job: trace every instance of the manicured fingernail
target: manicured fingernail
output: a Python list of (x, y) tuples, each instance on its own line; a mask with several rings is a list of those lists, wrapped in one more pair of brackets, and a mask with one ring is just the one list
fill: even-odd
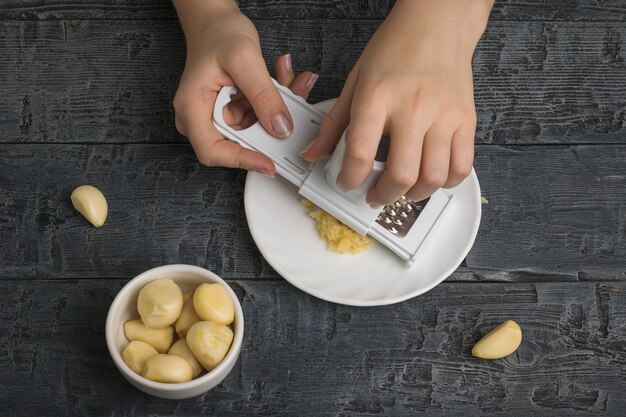
[(319, 75), (314, 73), (306, 84), (306, 87), (309, 92), (312, 88), (313, 88), (319, 77)]
[(289, 119), (282, 113), (280, 113), (271, 118), (271, 126), (277, 137), (282, 138), (288, 137), (292, 132), (292, 128)]
[(383, 206), (378, 202), (370, 198), (367, 198), (366, 196), (366, 203), (372, 208), (378, 208)]
[(285, 57), (284, 61), (284, 65), (287, 70), (290, 71), (292, 70), (292, 64), (291, 55), (289, 54), (285, 54), (284, 57)]
[(301, 156), (302, 156), (311, 150), (315, 143), (316, 143), (317, 139), (316, 137), (315, 139), (308, 144), (299, 154)]
[(336, 181), (336, 185), (344, 192), (348, 192), (349, 191), (343, 184), (338, 181)]
[(254, 171), (264, 175), (270, 178), (274, 178), (275, 176), (275, 174), (271, 171), (259, 169), (258, 170), (254, 170)]
[(370, 195), (369, 194), (366, 198), (366, 203), (373, 209), (380, 209), (384, 206), (375, 198), (374, 198)]

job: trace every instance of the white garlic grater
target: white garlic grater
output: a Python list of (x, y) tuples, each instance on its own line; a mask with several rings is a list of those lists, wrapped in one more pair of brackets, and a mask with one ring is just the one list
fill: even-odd
[(229, 126), (223, 118), (223, 109), (231, 100), (231, 96), (237, 93), (236, 87), (224, 87), (218, 94), (213, 113), (213, 121), (217, 130), (227, 138), (245, 147), (267, 155), (275, 164), (277, 173), (298, 187), (300, 194), (362, 235), (368, 234), (390, 249), (409, 264), (413, 263), (426, 239), (440, 221), (453, 199), (452, 194), (440, 189), (428, 199), (420, 202), (412, 202), (403, 198), (381, 210), (370, 207), (365, 201), (366, 192), (376, 181), (385, 168), (386, 152), (377, 157), (371, 173), (359, 188), (345, 193), (336, 186), (336, 179), (341, 167), (348, 131), (344, 133), (332, 155), (328, 158), (311, 164), (298, 155), (318, 134), (326, 113), (311, 105), (288, 89), (274, 81), (291, 115), (294, 125), (294, 131), (288, 138), (280, 139), (271, 136), (258, 122), (244, 130), (238, 131)]

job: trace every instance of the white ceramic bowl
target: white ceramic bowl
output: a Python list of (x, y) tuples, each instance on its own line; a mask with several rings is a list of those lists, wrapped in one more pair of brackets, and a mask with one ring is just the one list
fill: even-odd
[[(126, 284), (119, 292), (111, 305), (107, 317), (105, 330), (107, 346), (114, 363), (125, 378), (133, 385), (144, 392), (157, 397), (168, 399), (182, 399), (197, 396), (213, 388), (223, 380), (232, 369), (238, 358), (242, 345), (244, 325), (242, 309), (237, 297), (228, 284), (217, 275), (205, 269), (195, 266), (178, 264), (163, 266), (151, 269), (139, 275)], [(149, 380), (135, 373), (122, 360), (121, 353), (129, 342), (124, 334), (123, 325), (128, 320), (139, 318), (137, 307), (137, 300), (140, 290), (149, 282), (159, 278), (170, 278), (180, 286), (183, 293), (194, 289), (202, 283), (220, 283), (226, 287), (235, 307), (234, 337), (230, 350), (220, 364), (211, 371), (191, 381), (180, 383), (162, 383)]]

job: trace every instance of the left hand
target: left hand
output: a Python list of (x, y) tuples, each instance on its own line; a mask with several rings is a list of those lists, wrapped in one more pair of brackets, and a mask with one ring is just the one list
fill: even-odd
[(402, 196), (418, 201), (429, 196), (441, 187), (454, 187), (471, 173), (476, 122), (471, 62), (474, 49), (485, 27), (492, 1), (483, 0), (466, 2), (460, 1), (398, 0), (390, 14), (369, 42), (348, 78), (339, 99), (323, 123), (319, 136), (301, 154), (305, 160), (315, 161), (331, 154), (343, 131), (350, 125), (348, 141), (337, 185), (344, 190), (351, 190), (361, 185), (371, 171), (381, 137), (386, 134), (391, 138), (386, 168), (375, 185), (369, 190), (366, 201), (373, 207), (392, 203)]

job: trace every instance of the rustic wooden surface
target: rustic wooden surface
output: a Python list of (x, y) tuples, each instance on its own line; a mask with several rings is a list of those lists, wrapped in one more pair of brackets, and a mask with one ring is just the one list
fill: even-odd
[[(236, 170), (202, 168), (188, 144), (79, 145), (2, 144), (0, 150), (4, 158), (0, 171), (0, 201), (7, 202), (0, 215), (0, 234), (20, 237), (7, 240), (0, 249), (0, 270), (6, 279), (125, 278), (162, 263), (180, 262), (198, 265), (217, 271), (225, 278), (278, 278), (277, 274), (264, 262), (250, 237), (243, 208), (244, 173)], [(482, 193), (490, 202), (484, 208), (480, 232), (464, 268), (449, 280), (475, 281), (468, 271), (484, 280), (526, 282), (550, 280), (565, 281), (592, 280), (626, 280), (626, 146), (539, 146), (509, 147), (478, 145), (475, 166), (482, 185)], [(98, 229), (90, 228), (82, 217), (77, 216), (67, 197), (75, 187), (84, 183), (98, 184), (108, 198), (110, 209), (106, 227)]]
[[(184, 60), (184, 41), (176, 21), (71, 20), (0, 22), (0, 77), (3, 81), (3, 98), (0, 102), (0, 143), (29, 142), (129, 143), (187, 142), (175, 131), (171, 103)], [(621, 143), (625, 130), (626, 52), (619, 46), (626, 33), (625, 22), (494, 22), (490, 25), (475, 54), (475, 90), (478, 119), (477, 142), (498, 144), (575, 143)], [(292, 52), (295, 68), (316, 70), (321, 76), (311, 96), (313, 102), (338, 96), (346, 76), (379, 22), (368, 20), (259, 20), (257, 24), (269, 63), (282, 53)]]
[[(326, 303), (309, 296), (282, 281), (261, 282), (230, 281), (242, 302), (247, 328), (242, 353), (234, 370), (215, 390), (197, 398), (180, 402), (153, 399), (128, 386), (111, 363), (104, 341), (103, 326), (108, 305), (125, 281), (105, 279), (52, 281), (0, 281), (0, 342), (4, 346), (1, 359), (3, 410), (4, 415), (57, 415), (191, 415), (239, 416), (252, 415), (289, 416), (352, 416), (375, 415), (414, 416), (418, 412), (444, 416), (507, 411), (506, 415), (572, 416), (584, 411), (584, 415), (618, 415), (623, 409), (624, 369), (626, 365), (626, 349), (623, 338), (626, 327), (626, 283), (443, 284), (423, 296), (394, 306), (375, 308), (355, 308)], [(469, 356), (472, 345), (489, 327), (514, 316), (524, 329), (524, 342), (514, 355), (499, 361), (480, 361)]]
[[(327, 416), (500, 415), (575, 416), (622, 415), (626, 405), (626, 113), (625, 1), (498, 1), (474, 59), (476, 102), (479, 116), (475, 165), (487, 202), (475, 246), (458, 270), (433, 291), (401, 304), (378, 308), (353, 308), (320, 301), (290, 286), (260, 257), (245, 223), (242, 171), (201, 168), (185, 140), (173, 128), (171, 102), (184, 60), (184, 42), (169, 0), (115, 0), (107, 2), (6, 0), (0, 7), (0, 416), (199, 416)], [(187, 401), (168, 401), (152, 398), (131, 387), (114, 368), (104, 344), (104, 322), (108, 306), (118, 290), (137, 273), (154, 266), (181, 262), (207, 267), (230, 281), (242, 302), (247, 326), (242, 354), (233, 372), (214, 391)], [(268, 63), (281, 53), (292, 52), (295, 66), (322, 74), (311, 100), (334, 98), (364, 44), (393, 4), (392, 0), (240, 0), (241, 8), (257, 23)], [(471, 345), (490, 327), (510, 317), (520, 322), (525, 340), (516, 354), (503, 360), (481, 361), (470, 358)], [(73, 211), (68, 197), (74, 186), (85, 182), (100, 185), (109, 199), (110, 215), (105, 228), (93, 229)]]

